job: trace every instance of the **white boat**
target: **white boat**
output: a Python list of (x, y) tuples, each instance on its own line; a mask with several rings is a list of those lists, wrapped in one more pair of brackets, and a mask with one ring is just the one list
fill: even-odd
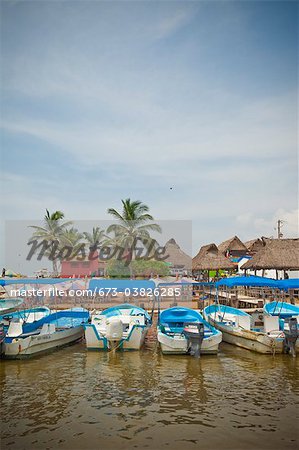
[(101, 312), (92, 313), (90, 323), (84, 325), (85, 333), (86, 346), (88, 350), (104, 350), (108, 351), (113, 349), (126, 350), (139, 350), (143, 344), (148, 330), (151, 325), (151, 319), (148, 313), (142, 308), (129, 304), (122, 304), (117, 306), (111, 307)]
[(299, 307), (295, 305), (285, 302), (276, 301), (265, 304), (263, 309), (264, 313), (264, 319), (268, 316), (278, 318), (279, 322), (279, 328), (285, 335), (285, 351), (290, 351), (295, 355), (299, 350)]
[(7, 312), (4, 314), (0, 315), (0, 323), (7, 327), (8, 327), (11, 321), (19, 321), (27, 323), (32, 323), (41, 319), (51, 313), (50, 309), (47, 307), (34, 307), (36, 308), (23, 309), (19, 309), (13, 312)]
[(21, 306), (24, 301), (24, 299), (20, 298), (1, 298), (0, 301), (0, 315), (1, 315), (15, 311), (15, 310)]
[(199, 352), (203, 354), (217, 354), (219, 345), (222, 340), (222, 334), (205, 320), (202, 316), (199, 311), (181, 307), (172, 307), (161, 312), (159, 318), (158, 332), (157, 337), (163, 354), (188, 354), (192, 347), (188, 338), (193, 335), (200, 334), (200, 328), (196, 329), (198, 324), (202, 324), (202, 337)]
[(265, 316), (263, 325), (259, 327), (254, 326), (251, 316), (242, 310), (224, 305), (212, 304), (204, 309), (203, 313), (206, 320), (222, 332), (223, 337), (223, 341), (240, 347), (260, 353), (267, 354), (282, 353), (284, 341), (284, 334), (279, 328), (279, 322), (277, 317)]
[(4, 358), (20, 359), (63, 347), (64, 346), (77, 341), (82, 338), (84, 332), (83, 323), (89, 319), (89, 312), (81, 308), (72, 308), (74, 309), (58, 311), (47, 315), (39, 320), (29, 323), (25, 323), (21, 320), (11, 322), (8, 328), (3, 344)]

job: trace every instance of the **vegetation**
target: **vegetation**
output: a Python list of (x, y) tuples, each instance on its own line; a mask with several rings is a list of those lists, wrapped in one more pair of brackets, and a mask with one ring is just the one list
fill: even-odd
[(127, 265), (125, 261), (115, 260), (110, 260), (107, 264), (106, 273), (109, 277), (116, 278), (130, 278), (131, 275), (138, 277), (168, 276), (170, 272), (169, 267), (165, 262), (149, 260), (150, 261), (140, 260), (134, 260), (131, 264), (131, 268)]
[(39, 242), (45, 242), (49, 243), (49, 246), (45, 253), (52, 261), (53, 266), (53, 270), (55, 277), (59, 272), (59, 259), (55, 257), (55, 253), (59, 250), (59, 246), (61, 243), (62, 237), (66, 232), (68, 227), (72, 225), (72, 221), (65, 222), (63, 221), (64, 215), (61, 211), (56, 211), (53, 213), (51, 215), (47, 209), (44, 218), (44, 223), (42, 227), (36, 226), (31, 226), (35, 231), (32, 236), (31, 240), (36, 240)]
[(89, 245), (90, 245), (91, 250), (94, 251), (100, 247), (100, 245), (104, 243), (106, 238), (105, 233), (105, 231), (100, 229), (99, 227), (93, 227), (92, 232), (93, 233), (85, 232), (83, 233), (84, 237)]
[[(51, 213), (46, 209), (43, 226), (31, 226), (34, 230), (30, 243), (34, 244), (30, 252), (31, 256), (40, 250), (40, 255), (48, 257), (52, 261), (54, 276), (58, 275), (60, 271), (60, 264), (62, 260), (75, 258), (82, 259), (90, 253), (105, 246), (111, 248), (114, 260), (108, 262), (107, 272), (108, 276), (138, 276), (165, 275), (169, 273), (166, 263), (150, 260), (157, 245), (156, 240), (151, 237), (151, 232), (161, 232), (160, 226), (153, 222), (154, 218), (149, 212), (149, 207), (140, 201), (132, 201), (128, 198), (122, 201), (122, 208), (121, 212), (109, 207), (108, 212), (117, 222), (109, 226), (106, 231), (98, 227), (93, 227), (92, 232), (86, 232), (80, 233), (71, 221), (64, 221), (64, 213), (58, 210)], [(143, 260), (138, 251), (147, 251), (147, 259)], [(87, 242), (89, 248), (86, 253), (84, 247)]]
[(119, 223), (110, 225), (107, 230), (107, 233), (113, 233), (114, 237), (118, 244), (125, 249), (126, 258), (129, 262), (129, 266), (131, 270), (131, 274), (133, 275), (131, 261), (135, 260), (137, 243), (141, 243), (145, 248), (149, 248), (156, 241), (152, 239), (150, 232), (156, 232), (161, 233), (161, 227), (157, 224), (153, 223), (154, 218), (149, 213), (149, 207), (141, 202), (139, 201), (131, 201), (130, 198), (122, 200), (122, 211), (120, 212), (113, 208), (109, 208), (107, 212)]

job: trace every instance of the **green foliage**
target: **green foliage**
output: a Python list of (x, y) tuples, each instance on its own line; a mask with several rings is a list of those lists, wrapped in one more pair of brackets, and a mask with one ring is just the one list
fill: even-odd
[(133, 275), (137, 277), (163, 276), (169, 275), (169, 269), (168, 265), (164, 262), (160, 261), (148, 260), (135, 260), (131, 262), (130, 267), (128, 265), (125, 261), (117, 260), (110, 260), (107, 264), (106, 272), (108, 276), (115, 278), (130, 278), (130, 268)]
[(83, 234), (85, 239), (91, 247), (96, 249), (98, 247), (103, 243), (105, 237), (104, 230), (101, 230), (100, 227), (93, 227), (92, 232), (93, 233), (85, 232)]
[(107, 262), (106, 273), (109, 277), (116, 278), (130, 278), (130, 270), (128, 266), (129, 265), (126, 265), (124, 261), (118, 260), (111, 260)]
[(170, 274), (169, 267), (166, 263), (162, 261), (148, 260), (134, 260), (136, 261), (132, 261), (132, 270), (134, 275), (137, 276), (143, 276), (145, 277), (158, 275), (161, 276), (167, 276)]
[(138, 241), (143, 243), (146, 248), (151, 245), (152, 240), (150, 232), (161, 232), (161, 227), (157, 224), (153, 223), (154, 218), (148, 213), (149, 207), (141, 202), (139, 201), (132, 201), (128, 199), (122, 201), (122, 211), (120, 212), (110, 207), (107, 212), (115, 218), (118, 223), (110, 225), (107, 230), (107, 233), (113, 235), (113, 241), (116, 239), (119, 245), (129, 250), (130, 258), (134, 260), (135, 254), (135, 248)]

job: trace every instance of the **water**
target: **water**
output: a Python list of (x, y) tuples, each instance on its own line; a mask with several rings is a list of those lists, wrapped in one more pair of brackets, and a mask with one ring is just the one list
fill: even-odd
[(298, 383), (296, 379), (297, 360), (287, 355), (268, 356), (255, 354), (226, 344), (221, 344), (221, 353), (217, 356), (203, 356), (199, 360), (186, 356), (164, 356), (157, 352), (154, 345), (139, 352), (110, 354), (97, 352), (87, 352), (83, 344), (77, 344), (54, 353), (26, 361), (0, 361), (1, 389), (1, 413), (2, 449), (134, 449), (169, 449), (173, 450), (204, 449), (242, 450), (251, 449), (295, 449), (297, 437), (296, 398), (298, 394)]

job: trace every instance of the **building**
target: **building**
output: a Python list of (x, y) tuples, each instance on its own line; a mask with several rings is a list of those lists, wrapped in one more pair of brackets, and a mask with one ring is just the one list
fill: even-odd
[(93, 252), (95, 253), (89, 255), (89, 257), (82, 260), (75, 259), (73, 260), (63, 260), (61, 263), (61, 272), (60, 277), (85, 277), (96, 276), (100, 275), (99, 264), (98, 252)]
[(276, 278), (285, 278), (286, 273), (297, 276), (293, 273), (299, 271), (299, 239), (266, 239), (262, 248), (248, 261), (240, 268), (245, 271), (255, 271), (253, 272), (262, 271), (258, 274), (264, 275), (266, 271), (275, 271)]
[(207, 277), (209, 280), (209, 271), (230, 270), (234, 270), (235, 267), (233, 263), (220, 252), (216, 244), (212, 243), (201, 247), (199, 251), (196, 256), (192, 260), (192, 270), (194, 274), (198, 274), (203, 272), (207, 272)]
[(238, 258), (247, 254), (248, 250), (246, 246), (238, 237), (239, 236), (235, 236), (218, 245), (218, 248), (220, 252), (224, 255), (228, 257), (238, 257)]
[(262, 239), (258, 238), (254, 239), (253, 239), (244, 243), (247, 248), (248, 252), (248, 254), (253, 255), (259, 251), (264, 245), (263, 238)]

